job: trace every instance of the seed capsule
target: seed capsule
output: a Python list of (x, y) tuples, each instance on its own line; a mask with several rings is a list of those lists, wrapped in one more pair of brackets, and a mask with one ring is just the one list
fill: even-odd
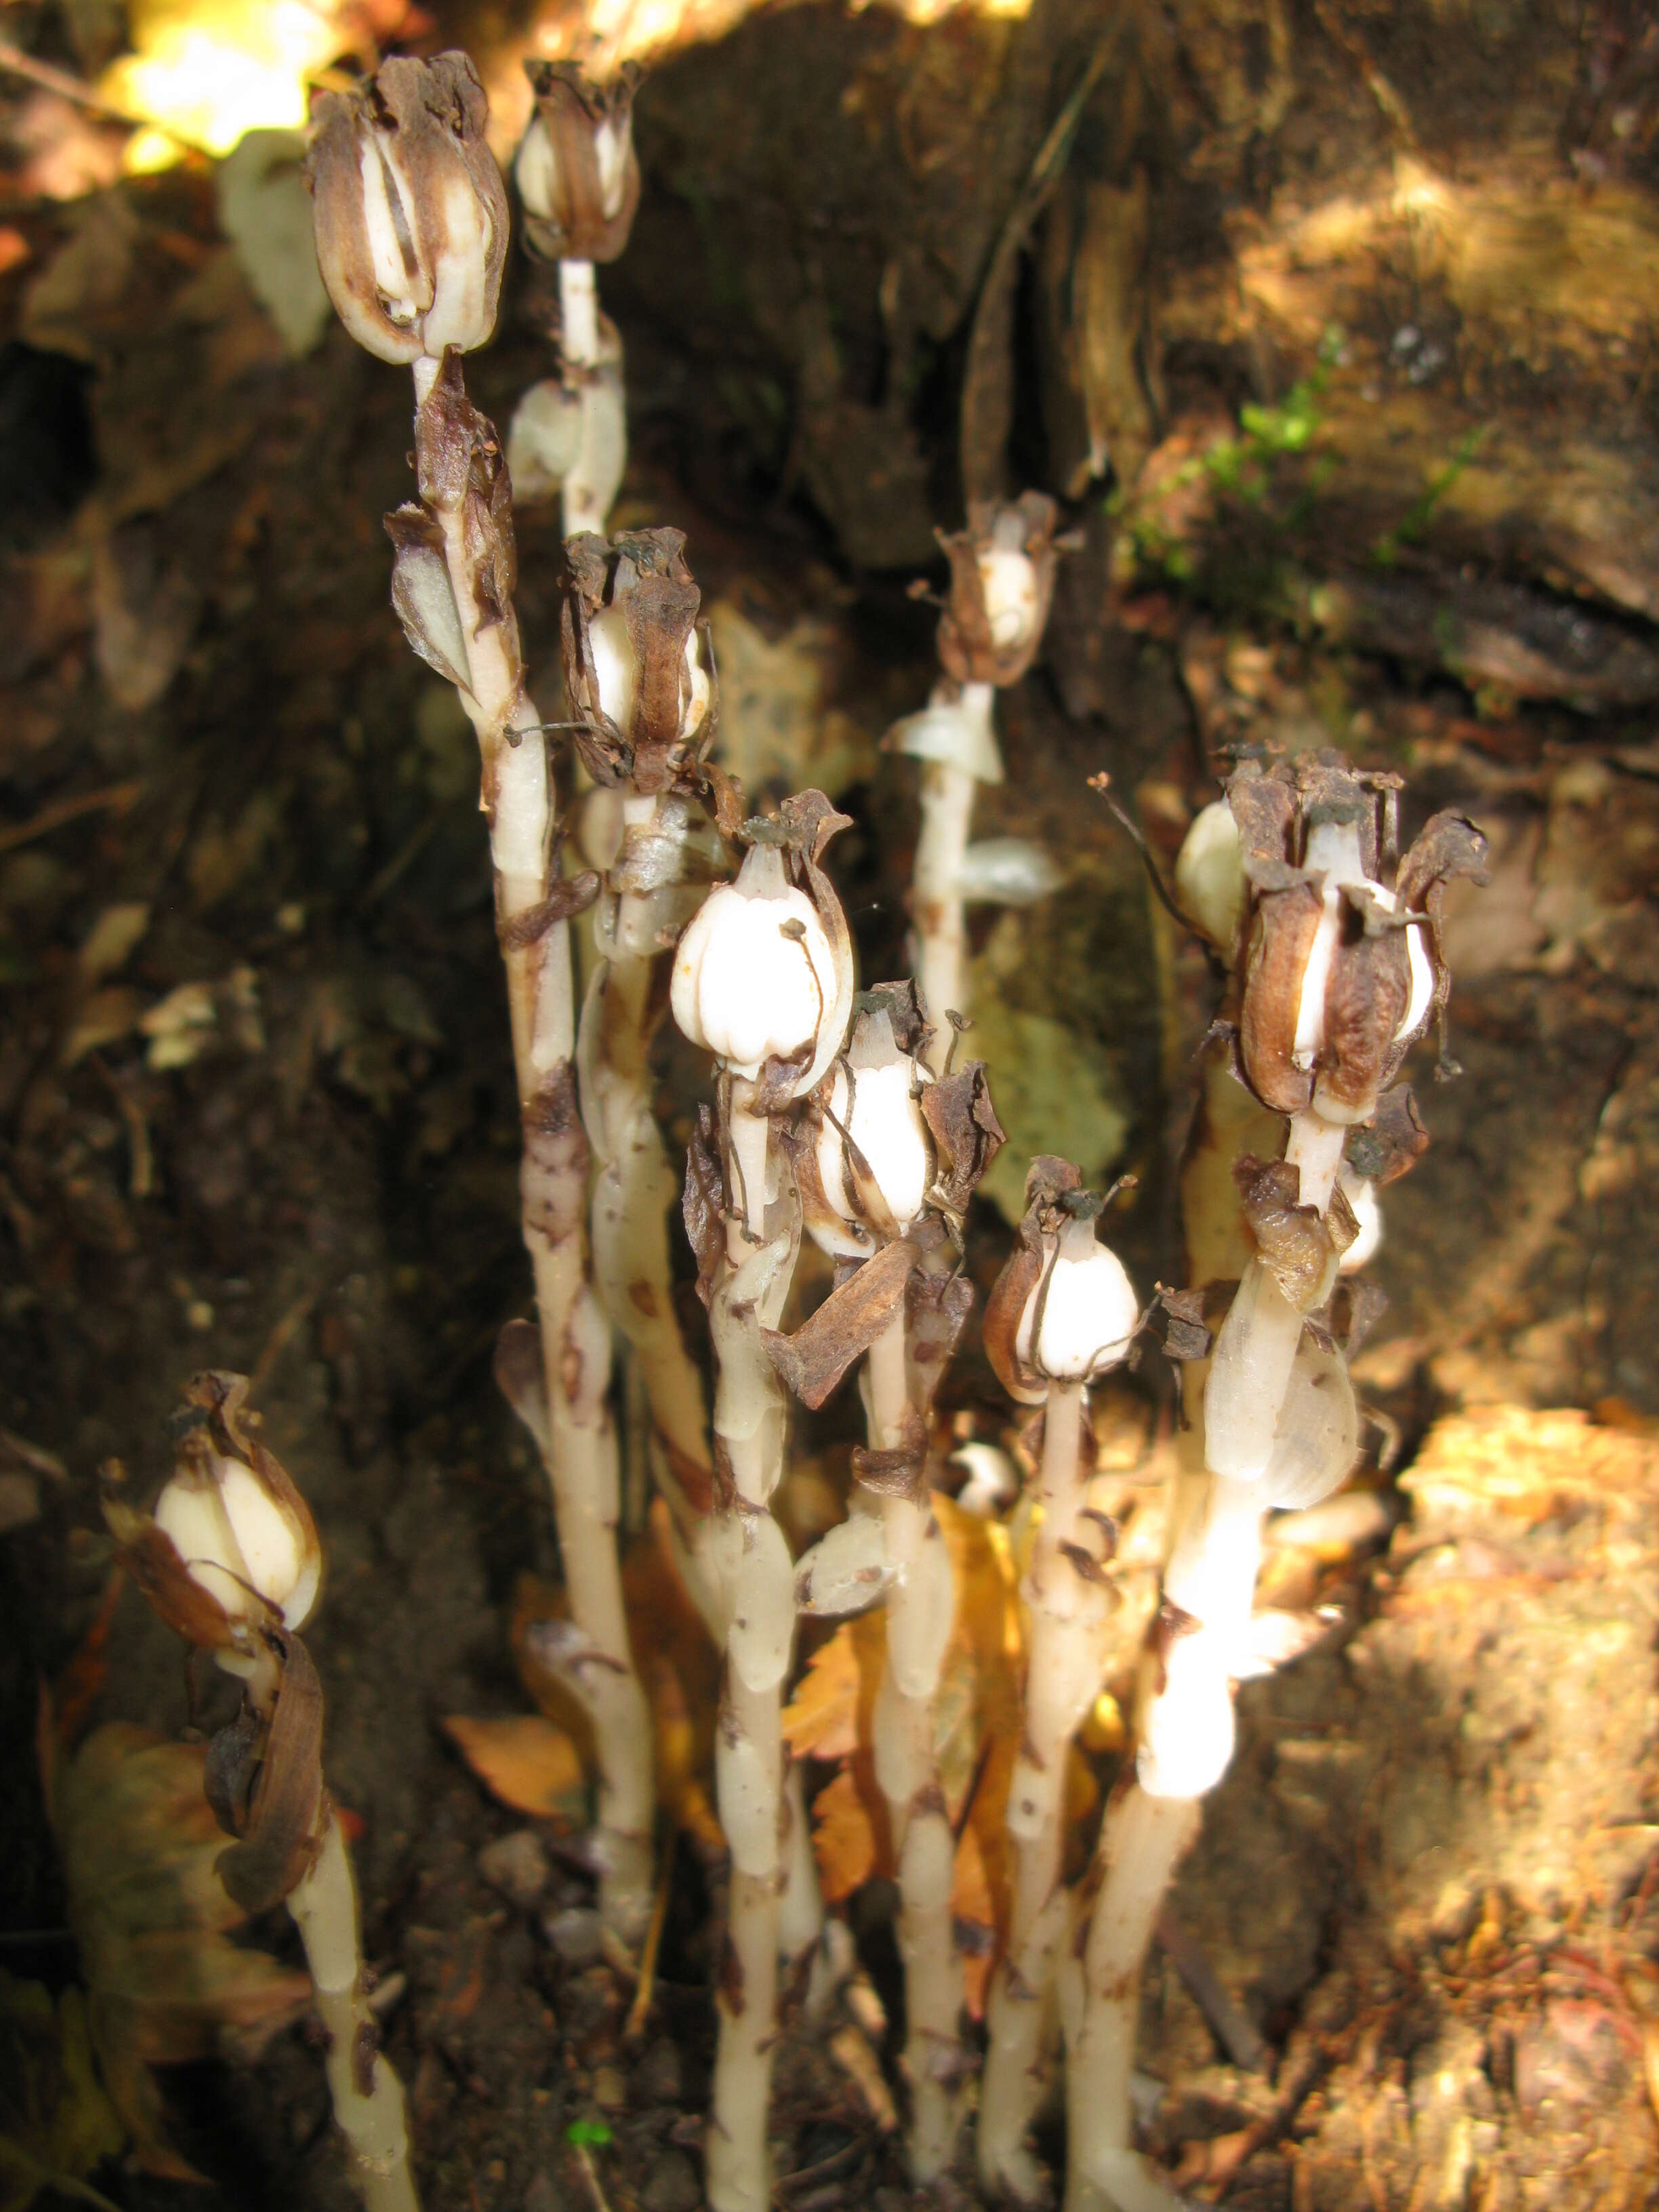
[(317, 103), (307, 165), (319, 267), (336, 311), (354, 339), (380, 358), (401, 364), (483, 345), (494, 331), (508, 232), (506, 192), (484, 137), (488, 103), (472, 64), (464, 54), (447, 53), (429, 61), (392, 58), (359, 89), (325, 95)]

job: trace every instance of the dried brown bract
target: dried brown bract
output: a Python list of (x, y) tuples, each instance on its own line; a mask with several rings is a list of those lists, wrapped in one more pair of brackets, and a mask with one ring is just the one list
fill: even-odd
[(933, 1193), (936, 1204), (957, 1218), (965, 1213), (969, 1199), (1006, 1140), (991, 1097), (985, 1062), (975, 1059), (923, 1089), (921, 1109), (939, 1150), (939, 1170)]
[(1342, 1253), (1353, 1243), (1358, 1227), (1340, 1187), (1334, 1190), (1327, 1212), (1299, 1202), (1300, 1178), (1298, 1169), (1285, 1161), (1265, 1162), (1246, 1153), (1235, 1163), (1234, 1174), (1244, 1218), (1263, 1260), (1289, 1303), (1300, 1313), (1316, 1311), (1331, 1295)]
[[(510, 484), (494, 425), (467, 399), (458, 354), (449, 352), (416, 416), (416, 459), (420, 503), (405, 503), (383, 518), (395, 550), (392, 599), (411, 647), (470, 700), (468, 633), (475, 629), (498, 629), (514, 692), (506, 703), (509, 713), (524, 680), (513, 594), (517, 578)], [(458, 605), (445, 526), (458, 533), (465, 549), (473, 607)]]

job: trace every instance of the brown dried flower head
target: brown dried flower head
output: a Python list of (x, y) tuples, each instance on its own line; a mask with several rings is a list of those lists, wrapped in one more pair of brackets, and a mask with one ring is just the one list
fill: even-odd
[(1052, 601), (1057, 553), (1054, 539), (1057, 510), (1052, 498), (1029, 491), (1013, 503), (977, 502), (970, 507), (966, 531), (939, 537), (951, 568), (948, 598), (938, 629), (938, 651), (945, 672), (960, 684), (1012, 684), (1024, 674), (1036, 652)]
[(640, 197), (641, 176), (632, 135), (632, 109), (640, 72), (628, 64), (609, 82), (596, 82), (578, 63), (531, 61), (526, 66), (538, 105), (515, 159), (514, 176), (526, 215), (526, 240), (532, 252), (549, 261), (569, 258), (608, 264), (624, 251)]
[(669, 527), (607, 538), (585, 532), (567, 542), (568, 580), (561, 623), (566, 685), (578, 720), (574, 739), (584, 764), (598, 782), (612, 787), (629, 778), (641, 793), (657, 793), (673, 783), (712, 739), (716, 708), (712, 675), (700, 655), (696, 624), (701, 594), (684, 557), (684, 533)]
[(509, 227), (506, 192), (484, 135), (489, 105), (468, 57), (453, 52), (427, 61), (393, 58), (356, 90), (324, 95), (315, 106), (307, 166), (319, 267), (336, 311), (356, 341), (382, 359), (401, 363), (481, 347), (494, 331)]
[(1442, 941), (1441, 908), (1445, 884), (1456, 874), (1484, 880), (1485, 837), (1465, 817), (1448, 811), (1433, 817), (1405, 857), (1396, 860), (1397, 776), (1355, 771), (1340, 755), (1323, 751), (1272, 766), (1245, 761), (1226, 786), (1249, 898), (1241, 942), (1240, 1060), (1244, 1078), (1266, 1106), (1287, 1115), (1313, 1106), (1331, 1121), (1366, 1121), (1409, 1048), (1443, 1010), (1451, 981)]

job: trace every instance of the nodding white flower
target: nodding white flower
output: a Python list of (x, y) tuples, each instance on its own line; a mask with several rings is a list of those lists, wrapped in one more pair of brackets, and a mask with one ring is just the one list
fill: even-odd
[(393, 58), (359, 89), (326, 95), (318, 103), (307, 163), (319, 266), (335, 309), (354, 339), (383, 360), (404, 363), (481, 346), (493, 332), (508, 232), (507, 197), (484, 135), (489, 105), (468, 58), (451, 52), (428, 62)]
[(290, 1631), (301, 1627), (315, 1606), (321, 1577), (321, 1551), (308, 1516), (274, 1492), (248, 1462), (211, 1450), (194, 1453), (165, 1486), (153, 1511), (155, 1523), (172, 1542), (191, 1577), (234, 1620), (254, 1621), (274, 1610)]
[(987, 620), (994, 646), (1000, 652), (1018, 647), (1035, 639), (1045, 611), (1035, 564), (1018, 540), (1012, 544), (994, 543), (977, 551), (976, 557)]
[(1020, 1361), (1052, 1382), (1086, 1382), (1122, 1362), (1128, 1353), (1139, 1316), (1138, 1304), (1127, 1273), (1115, 1254), (1096, 1239), (1093, 1218), (1073, 1218), (1060, 1231), (1054, 1257), (1028, 1297), (1016, 1333), (1015, 1349)]
[(932, 1140), (918, 1103), (920, 1089), (931, 1077), (911, 1055), (897, 1051), (887, 1012), (861, 1015), (848, 1054), (834, 1068), (817, 1146), (817, 1169), (825, 1199), (842, 1222), (865, 1222), (884, 1234), (907, 1229), (921, 1212), (933, 1182), (935, 1162)]
[(1234, 954), (1248, 900), (1248, 884), (1243, 868), (1239, 833), (1231, 806), (1224, 798), (1208, 804), (1193, 818), (1176, 861), (1175, 883), (1185, 915), (1225, 958)]
[(714, 889), (680, 939), (672, 971), (671, 1001), (674, 1019), (690, 1042), (711, 1052), (730, 1073), (754, 1080), (767, 1059), (792, 1056), (816, 1041), (839, 995), (836, 957), (828, 933), (810, 897), (787, 882), (781, 854), (772, 845), (753, 847), (734, 883)]
[(951, 565), (951, 583), (938, 634), (941, 665), (947, 677), (962, 686), (1010, 684), (1024, 674), (1037, 648), (1052, 601), (1056, 562), (1054, 532), (1059, 514), (1054, 501), (1042, 494), (1027, 493), (1013, 502), (975, 501), (970, 505), (965, 531), (941, 536), (940, 542)]

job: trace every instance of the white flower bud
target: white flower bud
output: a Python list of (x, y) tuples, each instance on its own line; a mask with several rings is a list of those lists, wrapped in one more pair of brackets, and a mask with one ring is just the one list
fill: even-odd
[(848, 1136), (867, 1168), (879, 1200), (899, 1229), (908, 1228), (921, 1212), (933, 1180), (934, 1155), (915, 1094), (927, 1076), (908, 1055), (898, 1055), (887, 1064), (849, 1069), (844, 1060), (835, 1067), (824, 1121), (817, 1142), (817, 1165), (825, 1196), (836, 1215), (848, 1223), (861, 1218), (865, 1210), (858, 1194), (861, 1178), (848, 1151)]
[(1134, 1291), (1117, 1255), (1096, 1241), (1092, 1220), (1079, 1219), (1064, 1228), (1055, 1255), (1028, 1297), (1017, 1330), (1016, 1348), (1018, 1359), (1053, 1381), (1087, 1381), (1122, 1361), (1127, 1353), (1139, 1314)]
[(1024, 645), (1034, 637), (1044, 611), (1035, 564), (1021, 545), (992, 544), (978, 551), (976, 558), (988, 622), (993, 642), (1000, 652)]
[(776, 848), (756, 846), (734, 883), (713, 890), (680, 939), (672, 975), (672, 1007), (676, 1023), (691, 1042), (710, 1052), (732, 1073), (753, 1080), (768, 1058), (791, 1055), (817, 1039), (825, 1016), (836, 1005), (838, 987), (834, 951), (823, 922), (807, 894), (787, 884)]
[(1231, 807), (1224, 798), (1205, 806), (1192, 821), (1176, 860), (1174, 876), (1183, 912), (1224, 957), (1232, 958), (1248, 897), (1238, 830)]
[(314, 1534), (289, 1507), (266, 1487), (250, 1464), (215, 1453), (176, 1474), (163, 1488), (153, 1515), (157, 1526), (169, 1538), (191, 1577), (234, 1620), (263, 1619), (266, 1606), (275, 1610), (290, 1630), (301, 1627), (314, 1607), (320, 1581), (321, 1555)]

